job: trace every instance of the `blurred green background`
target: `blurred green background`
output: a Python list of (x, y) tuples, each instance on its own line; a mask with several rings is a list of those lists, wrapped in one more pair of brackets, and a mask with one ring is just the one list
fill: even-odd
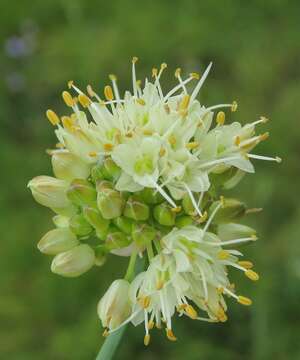
[(1, 165), (0, 218), (1, 239), (0, 244), (0, 358), (14, 360), (77, 360), (94, 359), (102, 341), (100, 325), (96, 315), (96, 303), (112, 280), (123, 273), (125, 266), (123, 259), (111, 257), (104, 268), (95, 268), (78, 279), (63, 279), (49, 272), (50, 259), (39, 253), (36, 247), (38, 239), (52, 227), (50, 212), (35, 203), (26, 187), (28, 180), (39, 174), (51, 174), (50, 159), (44, 150), (56, 142), (51, 126), (43, 114), (49, 106), (62, 114), (65, 109), (60, 94), (66, 87), (67, 80), (74, 79), (82, 88), (89, 83), (100, 90), (108, 82), (107, 73), (117, 73), (123, 91), (130, 85), (130, 62), (133, 55), (139, 56), (138, 71), (140, 79), (149, 76), (152, 67), (166, 61), (171, 71), (165, 75), (164, 88), (174, 83), (173, 70), (180, 65), (186, 72), (203, 70), (211, 59), (214, 67), (199, 97), (207, 105), (238, 100), (239, 110), (230, 120), (253, 121), (263, 114), (272, 120), (261, 129), (271, 131), (271, 138), (257, 149), (256, 153), (282, 156), (283, 164), (256, 162), (257, 173), (245, 178), (235, 192), (252, 207), (264, 207), (263, 213), (247, 217), (246, 223), (257, 228), (260, 239), (255, 246), (244, 247), (246, 258), (253, 259), (261, 276), (258, 284), (251, 283), (238, 274), (231, 274), (242, 293), (253, 298), (254, 306), (245, 308), (228, 299), (230, 320), (224, 324), (206, 324), (185, 319), (175, 320), (174, 328), (179, 342), (171, 343), (157, 331), (153, 332), (151, 346), (143, 348), (143, 327), (129, 329), (115, 359), (170, 359), (174, 360), (223, 359), (300, 359), (300, 249), (299, 245), (300, 219), (299, 187), (300, 171), (300, 116), (298, 107), (300, 100), (300, 4), (298, 0), (250, 1), (177, 1), (142, 1), (26, 0), (1, 2), (0, 59), (1, 76), (0, 89), (0, 161)]

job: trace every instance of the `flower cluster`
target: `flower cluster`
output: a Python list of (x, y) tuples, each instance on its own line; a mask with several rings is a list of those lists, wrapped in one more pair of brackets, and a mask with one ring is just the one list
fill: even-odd
[[(109, 254), (130, 257), (128, 269), (124, 277), (113, 282), (98, 304), (98, 314), (107, 335), (129, 322), (135, 325), (145, 322), (145, 346), (150, 342), (150, 328), (165, 326), (167, 338), (176, 340), (172, 327), (172, 317), (177, 312), (190, 318), (210, 322), (227, 321), (225, 297), (231, 297), (244, 305), (251, 305), (251, 299), (237, 294), (228, 276), (230, 266), (241, 271), (250, 279), (256, 281), (259, 277), (250, 261), (239, 260), (242, 254), (230, 246), (256, 240), (255, 230), (236, 222), (250, 210), (239, 200), (222, 196), (223, 191), (235, 187), (246, 173), (255, 172), (251, 158), (279, 162), (281, 159), (252, 154), (253, 148), (268, 137), (268, 133), (256, 134), (255, 127), (268, 121), (265, 117), (243, 126), (237, 122), (225, 124), (225, 111), (214, 112), (220, 108), (227, 108), (234, 113), (237, 109), (236, 102), (205, 107), (196, 99), (211, 68), (211, 63), (201, 76), (192, 72), (186, 79), (182, 78), (180, 69), (174, 71), (178, 84), (165, 94), (161, 88), (160, 80), (166, 64), (152, 70), (153, 82), (146, 79), (144, 85), (136, 77), (135, 66), (138, 58), (132, 58), (133, 92), (126, 91), (124, 97), (120, 96), (116, 75), (109, 75), (112, 85), (105, 86), (103, 100), (89, 85), (85, 94), (70, 81), (68, 85), (71, 91), (63, 91), (62, 97), (69, 109), (69, 115), (59, 117), (54, 111), (48, 110), (46, 115), (54, 127), (59, 142), (54, 150), (49, 150), (55, 177), (39, 176), (31, 180), (28, 185), (36, 202), (52, 209), (56, 214), (53, 219), (55, 229), (49, 231), (38, 243), (39, 251), (54, 256), (51, 266), (53, 272), (66, 277), (77, 277), (93, 267), (103, 265)], [(136, 259), (146, 255), (148, 266), (141, 273), (135, 274)], [(189, 91), (191, 81), (196, 81), (193, 91)]]

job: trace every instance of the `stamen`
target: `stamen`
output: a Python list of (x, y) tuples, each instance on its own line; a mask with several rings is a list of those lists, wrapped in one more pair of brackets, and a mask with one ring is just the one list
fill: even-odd
[(232, 102), (231, 111), (234, 112), (237, 110), (238, 106), (237, 102), (235, 101)]
[(62, 96), (63, 99), (67, 106), (72, 107), (75, 105), (74, 99), (72, 98), (71, 94), (67, 91), (63, 91)]
[(212, 65), (212, 62), (211, 62), (206, 69), (196, 86), (193, 91), (191, 97), (190, 102), (192, 103), (197, 96), (208, 75)]
[(252, 300), (246, 297), (242, 296), (238, 296), (237, 301), (241, 304), (247, 306), (248, 306), (252, 305)]
[(136, 102), (141, 105), (143, 106), (147, 104), (146, 103), (143, 99), (139, 98), (135, 100), (137, 101)]
[(138, 98), (137, 97), (137, 93), (136, 78), (136, 74), (135, 65), (138, 60), (138, 58), (137, 57), (133, 57), (132, 60), (132, 79), (133, 89), (134, 97)]
[(198, 316), (197, 311), (190, 305), (188, 305), (185, 307), (185, 311), (186, 313), (191, 319), (195, 320)]
[(106, 87), (105, 85), (104, 92), (105, 97), (108, 101), (112, 101), (114, 98), (113, 92), (111, 86), (107, 85)]
[(152, 330), (154, 327), (154, 322), (155, 321), (151, 320), (147, 323), (149, 324), (147, 325), (149, 330)]
[(187, 93), (186, 95), (184, 95), (179, 105), (179, 112), (182, 116), (186, 115), (186, 112), (190, 102), (190, 97)]
[(55, 112), (53, 110), (49, 109), (46, 111), (46, 115), (51, 124), (54, 126), (58, 125), (60, 122), (59, 118)]
[(221, 250), (217, 255), (219, 260), (225, 260), (229, 258), (230, 254), (229, 252), (225, 250)]
[(228, 319), (228, 318), (223, 308), (221, 306), (218, 310), (216, 315), (217, 315), (218, 320), (222, 322), (226, 322)]
[(105, 143), (103, 146), (103, 147), (105, 151), (111, 151), (113, 148), (113, 144), (109, 143)]
[(178, 207), (174, 207), (170, 210), (175, 213), (179, 213), (181, 210), (181, 206), (176, 206)]
[(159, 152), (159, 156), (161, 156), (161, 157), (165, 155), (166, 153), (166, 149), (162, 147), (161, 148)]
[(195, 72), (193, 72), (189, 74), (193, 79), (199, 80), (200, 78), (200, 77), (199, 73)]
[(145, 308), (149, 307), (150, 303), (151, 300), (149, 296), (144, 296), (146, 297), (142, 297), (139, 299), (139, 303), (142, 308), (147, 309)]
[(218, 242), (213, 242), (215, 243), (210, 242), (206, 242), (204, 243), (208, 243), (212, 246), (221, 246), (234, 244), (246, 242), (251, 241), (256, 241), (257, 239), (256, 235), (252, 235), (251, 237), (240, 238), (238, 239), (224, 241)]
[(184, 186), (188, 194), (195, 209), (197, 213), (201, 218), (203, 215), (197, 204), (197, 202), (196, 202), (192, 192), (189, 188), (186, 183), (183, 183)]
[(78, 99), (81, 105), (85, 108), (89, 107), (91, 105), (91, 101), (85, 94), (81, 93), (78, 95)]
[(210, 216), (208, 220), (205, 225), (204, 230), (203, 228), (203, 233), (204, 235), (210, 225), (213, 219), (217, 212), (223, 205), (222, 197), (221, 199), (220, 197), (220, 202), (213, 211)]
[(279, 157), (275, 157), (275, 158), (264, 156), (252, 154), (248, 154), (246, 155), (250, 158), (262, 160), (269, 161), (275, 161), (279, 163), (283, 160)]
[(64, 127), (66, 129), (70, 131), (73, 131), (74, 129), (74, 124), (75, 124), (73, 119), (67, 116), (62, 116), (61, 120)]
[(222, 111), (221, 111), (217, 113), (216, 120), (217, 124), (221, 126), (225, 123), (225, 113)]
[(192, 150), (196, 149), (199, 145), (199, 143), (195, 141), (193, 142), (187, 143), (185, 146), (187, 149)]
[(150, 341), (150, 334), (146, 334), (148, 335), (145, 335), (144, 340), (144, 345), (147, 346), (149, 345)]
[(74, 83), (73, 79), (72, 81), (71, 79), (70, 82), (69, 80), (67, 84), (69, 89), (71, 89)]
[(171, 341), (176, 341), (177, 339), (172, 331), (172, 329), (168, 329), (167, 327), (166, 332), (166, 334), (167, 338)]
[(169, 136), (168, 140), (171, 145), (175, 145), (176, 143), (176, 137), (174, 135), (170, 135), (172, 136)]
[(102, 334), (103, 337), (107, 337), (109, 334), (108, 328), (107, 330), (106, 328)]
[(247, 270), (246, 272), (245, 270), (245, 274), (250, 280), (254, 281), (258, 281), (259, 280), (259, 276), (255, 271), (251, 270)]
[(238, 264), (246, 269), (251, 269), (253, 267), (253, 263), (250, 261), (238, 261)]

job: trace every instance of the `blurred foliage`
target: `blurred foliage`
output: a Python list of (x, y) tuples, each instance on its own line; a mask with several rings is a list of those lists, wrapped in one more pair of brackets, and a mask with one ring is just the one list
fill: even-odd
[(108, 82), (107, 73), (118, 73), (122, 90), (130, 85), (130, 60), (133, 55), (139, 56), (138, 71), (141, 78), (149, 76), (152, 66), (167, 61), (171, 72), (165, 76), (165, 86), (175, 82), (172, 73), (177, 66), (182, 66), (186, 72), (203, 70), (211, 59), (215, 65), (199, 98), (206, 104), (239, 100), (239, 111), (232, 116), (232, 120), (252, 121), (264, 114), (272, 119), (262, 130), (271, 130), (271, 138), (257, 150), (262, 154), (279, 155), (285, 160), (282, 164), (256, 163), (257, 175), (248, 176), (234, 192), (252, 207), (264, 207), (264, 213), (249, 216), (246, 222), (259, 230), (260, 240), (256, 245), (243, 248), (248, 258), (255, 260), (262, 279), (258, 284), (251, 283), (237, 274), (232, 274), (242, 293), (253, 297), (254, 306), (245, 308), (229, 300), (229, 321), (225, 324), (206, 324), (184, 319), (176, 320), (174, 328), (179, 340), (176, 344), (168, 342), (163, 335), (154, 330), (151, 346), (145, 349), (143, 345), (143, 328), (129, 328), (116, 359), (183, 359), (188, 360), (209, 359), (300, 359), (299, 331), (300, 265), (299, 233), (300, 229), (299, 178), (300, 132), (299, 128), (300, 72), (299, 22), (300, 4), (298, 0), (210, 1), (138, 1), (26, 0), (17, 2), (2, 2), (0, 39), (1, 43), (0, 64), (2, 79), (0, 83), (0, 147), (1, 181), (0, 204), (1, 251), (0, 274), (1, 289), (0, 306), (0, 357), (12, 360), (69, 360), (93, 359), (103, 341), (96, 313), (96, 303), (113, 278), (121, 275), (125, 264), (123, 260), (112, 256), (102, 269), (95, 269), (77, 279), (64, 279), (50, 273), (50, 260), (39, 254), (35, 244), (52, 226), (48, 210), (36, 205), (26, 187), (28, 180), (39, 174), (51, 174), (50, 161), (44, 150), (56, 141), (51, 127), (45, 119), (44, 112), (50, 106), (62, 114), (64, 107), (60, 94), (70, 78), (83, 87), (89, 83), (100, 90)]

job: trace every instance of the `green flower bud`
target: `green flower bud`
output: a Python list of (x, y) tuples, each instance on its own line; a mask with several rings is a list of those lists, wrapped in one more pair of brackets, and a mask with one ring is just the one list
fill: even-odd
[(232, 223), (225, 223), (227, 224), (222, 224), (218, 225), (217, 230), (217, 234), (220, 238), (220, 239), (224, 241), (229, 240), (240, 238), (255, 236), (256, 235), (256, 231), (252, 228), (248, 226), (240, 224)]
[(90, 172), (90, 165), (84, 162), (78, 157), (67, 150), (58, 150), (53, 152), (52, 159), (52, 163), (53, 171), (56, 177), (62, 179), (66, 180), (71, 181), (76, 178), (85, 179), (89, 176)]
[(67, 216), (61, 215), (57, 215), (52, 218), (54, 225), (58, 228), (64, 228), (69, 226), (69, 217)]
[[(245, 214), (246, 208), (245, 204), (241, 202), (238, 200), (230, 198), (226, 198), (228, 199), (223, 199), (223, 204), (214, 217), (213, 222), (214, 224), (227, 223), (234, 221), (240, 218)], [(209, 214), (211, 214), (216, 207), (220, 204), (220, 201), (216, 201), (210, 206), (209, 210)]]
[(133, 224), (134, 224), (133, 220), (130, 219), (122, 216), (114, 219), (113, 222), (120, 230), (126, 234), (130, 235), (132, 231)]
[(76, 214), (70, 219), (69, 226), (71, 231), (75, 234), (79, 236), (86, 236), (92, 232), (93, 230), (92, 226), (90, 224), (85, 218), (83, 214)]
[(148, 219), (149, 215), (149, 207), (138, 199), (138, 198), (134, 196), (130, 196), (132, 197), (129, 197), (126, 203), (124, 211), (124, 215), (127, 217), (137, 221), (143, 221)]
[[(102, 186), (100, 191), (98, 192), (97, 199), (97, 205), (104, 219), (112, 219), (121, 216), (122, 214), (125, 203), (125, 201), (120, 192), (117, 191), (107, 187), (106, 188)], [(97, 191), (99, 187), (100, 186), (97, 186)]]
[(52, 272), (62, 276), (69, 277), (76, 277), (84, 273), (90, 269), (94, 265), (95, 261), (95, 254), (93, 249), (89, 245), (85, 244), (81, 244), (65, 252), (59, 254), (55, 256), (52, 262), (51, 267)]
[(108, 157), (104, 159), (102, 170), (103, 178), (107, 180), (113, 181), (117, 181), (119, 178), (121, 174), (121, 170), (119, 166), (109, 157)]
[(82, 179), (75, 179), (70, 185), (70, 186), (67, 192), (67, 195), (70, 201), (74, 204), (78, 206), (90, 205), (94, 205), (96, 201), (96, 199), (97, 193), (95, 189), (89, 181)]
[(155, 236), (156, 236), (157, 230), (151, 226), (144, 224), (139, 223), (134, 225), (132, 233), (132, 237), (135, 242), (139, 248), (143, 248), (149, 243), (154, 240)]
[(34, 178), (28, 183), (28, 187), (29, 187), (35, 200), (42, 205), (47, 207), (54, 208), (59, 208), (61, 209), (69, 207), (71, 204), (66, 195), (66, 191), (68, 187), (68, 182), (48, 176), (39, 176)]
[(103, 218), (103, 217), (100, 212), (96, 209), (92, 207), (84, 207), (83, 212), (84, 215), (87, 221), (95, 228), (97, 237), (101, 239), (101, 240), (105, 240), (108, 233), (108, 229), (110, 222), (109, 220)]
[(176, 218), (175, 222), (175, 226), (179, 228), (181, 228), (185, 226), (191, 225), (193, 224), (193, 220), (192, 217), (188, 216), (180, 216)]
[(112, 250), (122, 248), (128, 246), (130, 243), (130, 238), (116, 227), (112, 225), (109, 228), (107, 237), (106, 238), (106, 245), (107, 249)]
[(50, 231), (45, 234), (39, 242), (37, 246), (40, 251), (45, 254), (54, 255), (64, 252), (71, 249), (79, 244), (79, 242), (74, 234), (67, 228), (58, 228)]
[(197, 214), (194, 206), (189, 195), (187, 194), (185, 194), (182, 200), (182, 206), (184, 210), (184, 212), (188, 215), (189, 215), (193, 216)]
[(99, 163), (92, 167), (91, 172), (91, 177), (93, 181), (94, 182), (96, 183), (97, 181), (105, 179), (102, 171), (102, 164)]
[(173, 226), (175, 223), (176, 213), (173, 211), (171, 209), (168, 204), (164, 203), (161, 204), (156, 206), (155, 207), (153, 213), (155, 219), (159, 224), (167, 226)]
[(106, 261), (107, 249), (102, 245), (100, 245), (95, 248), (95, 265), (100, 266), (102, 266)]
[(138, 193), (138, 197), (144, 202), (147, 204), (158, 204), (164, 201), (164, 199), (160, 193), (155, 190), (151, 188), (144, 188), (143, 190)]

